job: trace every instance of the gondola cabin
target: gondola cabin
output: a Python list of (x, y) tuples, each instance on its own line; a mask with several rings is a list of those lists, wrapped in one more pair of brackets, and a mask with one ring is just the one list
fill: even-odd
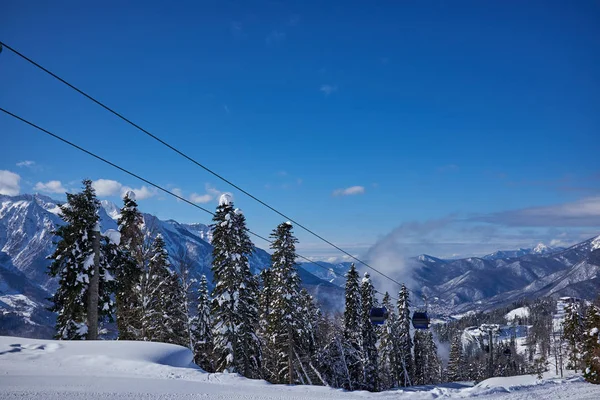
[(370, 312), (370, 319), (373, 325), (382, 325), (387, 320), (388, 316), (388, 312), (386, 308), (382, 307), (383, 308), (372, 308)]
[(428, 329), (430, 324), (430, 320), (429, 317), (426, 312), (414, 312), (413, 314), (412, 323), (414, 328), (417, 329)]

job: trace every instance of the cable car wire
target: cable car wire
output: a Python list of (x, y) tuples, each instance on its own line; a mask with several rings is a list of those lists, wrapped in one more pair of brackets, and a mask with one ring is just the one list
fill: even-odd
[(147, 135), (204, 170), (271, 210), (294, 224), (309, 233), (356, 261), (402, 287), (401, 283), (356, 257), (297, 221), (281, 212), (240, 187), (224, 177), (168, 143), (132, 121), (121, 114), (67, 81), (5, 43), (0, 41), (0, 45), (2, 45), (12, 52), (48, 74), (111, 113), (119, 118)]
[[(43, 128), (38, 125), (7, 110), (1, 107), (0, 106), (0, 111), (44, 133), (53, 137), (58, 140), (99, 160), (153, 187), (203, 211), (213, 216), (216, 214), (211, 211), (193, 202), (145, 178), (98, 155), (62, 137)], [(345, 278), (345, 276), (300, 254), (296, 253), (297, 257), (326, 270), (341, 278)], [(248, 233), (266, 242), (271, 244), (274, 242), (267, 238), (248, 229), (247, 228)], [(398, 300), (390, 295), (390, 298), (397, 301)], [(375, 292), (382, 295), (384, 294), (376, 290)]]

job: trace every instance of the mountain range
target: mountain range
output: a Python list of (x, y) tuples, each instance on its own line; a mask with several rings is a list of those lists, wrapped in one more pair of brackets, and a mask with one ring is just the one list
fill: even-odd
[[(557, 296), (596, 297), (600, 292), (600, 236), (566, 248), (551, 248), (542, 244), (530, 249), (498, 251), (487, 256), (445, 260), (425, 254), (405, 260), (411, 275), (413, 298), (426, 296), (431, 312), (441, 316), (472, 310), (484, 310), (503, 305), (524, 297)], [(17, 196), (0, 195), (0, 335), (17, 335), (43, 338), (52, 336), (55, 316), (46, 309), (49, 304), (47, 299), (57, 287), (57, 282), (46, 274), (49, 262), (46, 258), (55, 248), (53, 230), (62, 223), (59, 212), (58, 202), (46, 196), (25, 194)], [(212, 238), (210, 226), (202, 224), (184, 224), (171, 220), (163, 221), (150, 214), (143, 214), (146, 230), (150, 235), (161, 233), (164, 238), (174, 267), (178, 268), (181, 260), (186, 260), (192, 278), (199, 278), (203, 273), (211, 281)], [(299, 273), (304, 285), (320, 304), (323, 310), (333, 312), (340, 311), (343, 306), (344, 276), (352, 263), (336, 263), (299, 263)], [(119, 207), (108, 201), (102, 201), (100, 212), (102, 230), (116, 229)], [(256, 273), (270, 265), (270, 255), (263, 249), (255, 248), (250, 260), (251, 270)], [(391, 271), (392, 278), (402, 279)]]

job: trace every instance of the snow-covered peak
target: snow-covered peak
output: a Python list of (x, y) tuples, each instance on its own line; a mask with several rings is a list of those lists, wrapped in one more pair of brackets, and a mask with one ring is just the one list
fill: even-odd
[(101, 200), (101, 205), (104, 209), (106, 213), (111, 219), (116, 220), (120, 217), (120, 210), (118, 206), (112, 202), (107, 200)]
[(219, 200), (219, 205), (221, 206), (228, 205), (232, 203), (232, 199), (231, 195), (227, 193), (223, 193), (220, 197)]
[(544, 254), (552, 250), (551, 249), (551, 248), (542, 243), (538, 243), (537, 246), (531, 251), (535, 254)]
[(595, 250), (600, 249), (600, 236), (598, 236), (592, 241), (591, 246), (592, 251)]

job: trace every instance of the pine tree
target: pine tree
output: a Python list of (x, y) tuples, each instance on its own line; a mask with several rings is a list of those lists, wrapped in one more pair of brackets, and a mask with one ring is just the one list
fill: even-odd
[(273, 249), (271, 270), (273, 290), (272, 305), (269, 315), (267, 333), (269, 337), (269, 342), (274, 348), (276, 356), (277, 383), (293, 383), (297, 381), (299, 372), (295, 370), (296, 359), (295, 354), (300, 351), (300, 345), (306, 335), (305, 328), (302, 324), (303, 317), (300, 312), (300, 279), (296, 269), (296, 260), (295, 246), (297, 239), (293, 236), (291, 223), (287, 222), (279, 225), (270, 236), (273, 240), (271, 247)]
[(143, 275), (142, 279), (140, 292), (142, 296), (140, 300), (142, 317), (141, 316), (142, 335), (142, 339), (146, 341), (164, 342), (168, 342), (168, 334), (166, 329), (164, 320), (167, 312), (168, 292), (167, 286), (172, 283), (171, 273), (169, 267), (170, 263), (169, 261), (165, 243), (162, 235), (158, 234), (154, 240), (150, 254), (150, 258), (147, 270)]
[(371, 310), (374, 306), (374, 289), (369, 274), (365, 273), (361, 286), (361, 309), (362, 331), (362, 343), (363, 385), (366, 390), (371, 391), (378, 391), (379, 387), (377, 365), (378, 367), (377, 340), (377, 336), (370, 318), (370, 314)]
[(123, 198), (124, 204), (118, 220), (119, 230), (121, 236), (120, 243), (121, 259), (117, 261), (121, 267), (116, 271), (117, 289), (116, 295), (117, 323), (120, 340), (141, 340), (141, 307), (136, 290), (142, 275), (144, 266), (143, 251), (143, 244), (144, 236), (142, 231), (143, 217), (138, 210), (134, 192), (128, 191)]
[(259, 322), (258, 333), (262, 343), (262, 374), (264, 379), (272, 383), (276, 382), (278, 373), (276, 366), (277, 364), (277, 354), (274, 348), (270, 342), (269, 329), (269, 322), (273, 299), (274, 288), (273, 281), (272, 272), (270, 268), (264, 268), (259, 275), (260, 281), (259, 304)]
[[(100, 205), (90, 180), (83, 180), (83, 192), (75, 194), (67, 193), (67, 203), (61, 206), (61, 215), (66, 224), (58, 227), (55, 233), (60, 239), (54, 253), (48, 258), (53, 260), (48, 272), (50, 276), (59, 278), (59, 287), (51, 299), (53, 304), (50, 310), (58, 313), (55, 338), (60, 339), (74, 340), (88, 338), (96, 338), (98, 332), (88, 331), (89, 324), (88, 307), (91, 293), (97, 303), (97, 311), (98, 323), (107, 320), (112, 320), (113, 306), (110, 295), (114, 290), (114, 284), (109, 263), (110, 254), (106, 254), (107, 245), (99, 245), (98, 254), (95, 254), (93, 240), (95, 235), (100, 239), (98, 210)], [(90, 288), (95, 268), (95, 261), (98, 261), (98, 289)]]
[(166, 283), (161, 307), (163, 310), (163, 324), (162, 328), (164, 337), (162, 342), (176, 344), (182, 346), (189, 346), (189, 333), (188, 328), (189, 316), (186, 312), (187, 308), (187, 294), (184, 289), (184, 286), (181, 275), (169, 269), (169, 275), (166, 280)]
[(213, 259), (212, 268), (214, 283), (212, 313), (214, 317), (213, 330), (216, 370), (221, 371), (238, 372), (249, 378), (260, 378), (261, 359), (260, 343), (256, 333), (258, 322), (257, 295), (258, 290), (257, 282), (251, 274), (248, 259), (253, 249), (245, 224), (245, 218), (239, 209), (235, 211), (228, 195), (222, 195), (213, 222)]
[(432, 332), (428, 330), (418, 330), (415, 332), (414, 343), (414, 355), (415, 369), (414, 384), (421, 385), (435, 384), (439, 382), (439, 377), (440, 363), (437, 354), (437, 347), (434, 342)]
[(395, 377), (394, 371), (398, 362), (396, 358), (397, 354), (398, 334), (397, 330), (398, 326), (397, 316), (394, 310), (395, 308), (391, 301), (390, 295), (387, 291), (383, 298), (383, 306), (388, 310), (388, 316), (387, 320), (383, 326), (381, 332), (378, 351), (379, 359), (379, 378), (381, 389), (386, 390), (396, 387), (398, 383)]
[(563, 336), (567, 342), (568, 350), (568, 361), (567, 368), (572, 369), (576, 372), (579, 368), (581, 361), (581, 340), (583, 336), (583, 322), (580, 308), (576, 302), (572, 301), (565, 306), (565, 315), (563, 323)]
[(448, 365), (447, 370), (447, 377), (450, 382), (454, 382), (459, 381), (463, 379), (463, 372), (464, 368), (462, 352), (462, 344), (460, 335), (456, 335), (452, 341), (449, 357)]
[(398, 332), (396, 349), (397, 353), (396, 357), (397, 361), (395, 371), (396, 379), (401, 387), (405, 387), (413, 385), (414, 374), (413, 357), (412, 352), (413, 344), (410, 333), (410, 327), (411, 323), (410, 314), (410, 305), (409, 292), (406, 286), (402, 284), (398, 297), (398, 317), (397, 322), (398, 326), (395, 330)]
[(192, 320), (191, 326), (192, 328), (192, 334), (194, 341), (194, 362), (203, 369), (208, 372), (214, 372), (213, 355), (213, 343), (211, 325), (212, 324), (210, 312), (211, 307), (207, 280), (205, 275), (202, 275), (199, 286), (197, 302), (197, 314)]
[(358, 272), (353, 263), (346, 275), (344, 321), (343, 327), (345, 343), (344, 346), (349, 348), (343, 350), (346, 357), (344, 364), (348, 369), (349, 373), (349, 382), (348, 389), (353, 390), (361, 388), (364, 380), (361, 351), (362, 335), (361, 304), (361, 295)]
[(590, 305), (587, 310), (584, 324), (583, 347), (583, 359), (585, 367), (584, 373), (584, 377), (589, 383), (600, 384), (600, 308), (595, 305)]

